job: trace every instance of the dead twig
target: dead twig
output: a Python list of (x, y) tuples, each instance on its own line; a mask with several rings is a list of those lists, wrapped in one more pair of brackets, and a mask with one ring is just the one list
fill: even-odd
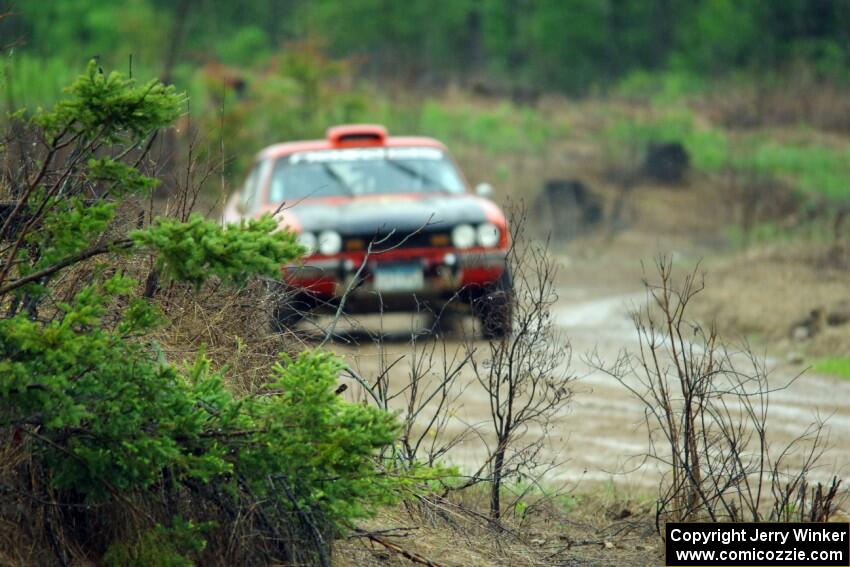
[(392, 551), (398, 554), (414, 563), (431, 567), (440, 567), (442, 566), (417, 553), (409, 551), (394, 543), (384, 539), (372, 533), (368, 533), (363, 536), (369, 540), (382, 546), (387, 549)]

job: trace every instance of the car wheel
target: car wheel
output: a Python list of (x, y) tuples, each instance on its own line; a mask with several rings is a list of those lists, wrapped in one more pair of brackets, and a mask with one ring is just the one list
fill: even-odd
[(472, 305), (474, 314), (478, 319), (481, 325), (482, 337), (488, 340), (505, 338), (511, 334), (514, 296), (511, 275), (506, 269), (497, 281), (490, 285), (474, 300)]
[(314, 309), (316, 303), (311, 297), (293, 290), (282, 284), (278, 284), (273, 288), (272, 307), (270, 322), (273, 331), (279, 333), (290, 331)]

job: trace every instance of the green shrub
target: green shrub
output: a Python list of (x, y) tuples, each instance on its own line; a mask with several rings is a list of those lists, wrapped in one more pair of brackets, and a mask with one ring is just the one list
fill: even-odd
[[(24, 435), (35, 474), (50, 480), (47, 488), (32, 499), (49, 503), (42, 513), (55, 513), (50, 501), (86, 506), (91, 519), (102, 505), (188, 497), (188, 516), (163, 529), (164, 521), (111, 543), (103, 561), (117, 565), (187, 565), (203, 548), (204, 515), (215, 509), (229, 522), (238, 520), (228, 513), (244, 505), (257, 510), (264, 520), (251, 529), (267, 561), (296, 559), (301, 541), (287, 541), (280, 535), (306, 516), (324, 537), (332, 537), (380, 503), (392, 501), (411, 481), (384, 472), (376, 459), (377, 452), (393, 443), (399, 429), (393, 416), (376, 408), (349, 403), (333, 393), (342, 365), (326, 352), (306, 352), (294, 358), (283, 356), (268, 376), (265, 389), (239, 398), (226, 387), (224, 371), (214, 371), (203, 355), (187, 368), (168, 361), (149, 334), (168, 317), (141, 294), (139, 282), (128, 274), (145, 256), (172, 285), (198, 288), (211, 279), (223, 285), (240, 285), (256, 275), (279, 277), (279, 267), (300, 255), (303, 249), (269, 216), (228, 227), (196, 215), (183, 222), (165, 217), (132, 232), (115, 217), (125, 198), (143, 196), (157, 183), (124, 161), (96, 156), (120, 154), (122, 148), (138, 146), (177, 115), (183, 97), (155, 81), (141, 86), (115, 72), (105, 77), (93, 62), (53, 111), (39, 114), (32, 122), (42, 128), (47, 153), (31, 157), (43, 173), (23, 179), (16, 213), (27, 220), (16, 233), (3, 226), (7, 242), (0, 265), (0, 296), (5, 306), (0, 323), (0, 426), (3, 436)], [(75, 270), (86, 274), (75, 289), (63, 276)], [(75, 544), (85, 547), (92, 534), (83, 533)], [(75, 150), (61, 160), (58, 149), (69, 146)]]
[(169, 528), (159, 524), (148, 530), (141, 532), (133, 543), (117, 542), (111, 545), (104, 556), (104, 562), (108, 565), (114, 567), (192, 567), (193, 563), (187, 557), (204, 549), (206, 545), (202, 532), (210, 525), (199, 525), (176, 517)]
[(174, 219), (161, 219), (150, 228), (132, 232), (131, 237), (137, 245), (155, 250), (158, 254), (158, 266), (178, 281), (191, 283), (197, 286), (213, 276), (227, 283), (240, 284), (253, 275), (278, 276), (280, 265), (293, 259), (303, 253), (303, 248), (296, 244), (294, 236), (291, 232), (275, 232), (279, 225), (272, 216), (266, 215), (258, 219), (250, 219), (238, 225), (229, 225), (223, 228), (217, 223), (193, 213), (187, 222), (181, 222)]

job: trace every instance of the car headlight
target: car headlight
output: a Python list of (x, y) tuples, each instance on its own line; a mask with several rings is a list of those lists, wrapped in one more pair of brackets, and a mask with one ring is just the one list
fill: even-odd
[(323, 255), (333, 255), (339, 253), (342, 247), (342, 238), (338, 232), (331, 230), (326, 230), (319, 234), (318, 241), (318, 250)]
[(316, 250), (317, 242), (317, 238), (313, 233), (309, 232), (301, 232), (298, 236), (296, 240), (298, 244), (306, 249), (306, 255), (312, 255)]
[(478, 226), (477, 231), (477, 240), (480, 245), (484, 247), (492, 247), (498, 244), (500, 236), (500, 230), (496, 225), (489, 223), (484, 223)]
[(476, 241), (476, 231), (473, 226), (466, 224), (462, 224), (456, 226), (452, 231), (452, 243), (455, 247), (463, 249), (469, 248), (475, 245)]

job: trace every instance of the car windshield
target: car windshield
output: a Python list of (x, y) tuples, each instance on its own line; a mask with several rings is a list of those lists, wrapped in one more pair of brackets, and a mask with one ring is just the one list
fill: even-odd
[(464, 191), (464, 185), (455, 167), (440, 149), (425, 147), (407, 147), (403, 148), (363, 148), (295, 153), (280, 159), (276, 162), (271, 180), (270, 201), (275, 202), (327, 196), (352, 196), (397, 193), (459, 193)]

